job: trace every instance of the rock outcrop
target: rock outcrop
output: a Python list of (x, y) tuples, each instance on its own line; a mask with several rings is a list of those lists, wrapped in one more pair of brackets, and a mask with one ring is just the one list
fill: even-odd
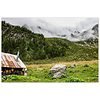
[(53, 78), (59, 78), (63, 76), (65, 71), (67, 67), (66, 65), (58, 64), (57, 64), (50, 69), (50, 74), (51, 74)]

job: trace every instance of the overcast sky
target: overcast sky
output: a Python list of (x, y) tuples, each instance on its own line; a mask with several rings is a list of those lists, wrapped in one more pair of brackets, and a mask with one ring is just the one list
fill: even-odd
[(6, 20), (4, 21), (11, 23), (9, 24), (17, 25), (21, 25), (21, 26), (25, 24), (32, 26), (33, 23), (45, 22), (56, 26), (59, 27), (59, 26), (62, 27), (75, 27), (80, 25), (80, 23), (82, 23), (82, 27), (85, 27), (83, 26), (95, 23), (98, 23), (98, 18), (84, 18), (70, 17), (40, 17), (34, 18), (36, 17), (30, 18), (24, 18), (26, 17), (22, 18), (18, 17), (20, 18), (2, 18), (2, 20)]

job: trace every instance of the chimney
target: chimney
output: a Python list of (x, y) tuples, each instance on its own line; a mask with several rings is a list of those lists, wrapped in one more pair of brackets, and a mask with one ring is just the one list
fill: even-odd
[(16, 61), (18, 61), (19, 55), (19, 50), (17, 53)]

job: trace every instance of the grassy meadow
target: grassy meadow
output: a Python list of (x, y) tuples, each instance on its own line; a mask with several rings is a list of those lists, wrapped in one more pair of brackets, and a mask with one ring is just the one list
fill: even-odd
[[(38, 62), (38, 64), (28, 64), (26, 65), (28, 70), (27, 73), (29, 74), (26, 76), (17, 75), (13, 75), (3, 76), (2, 78), (2, 82), (98, 82), (98, 61), (96, 60), (92, 60), (94, 61), (78, 61), (74, 62), (76, 61), (66, 62), (57, 62), (58, 65), (58, 63), (62, 64), (61, 63), (66, 65), (67, 67), (66, 71), (62, 77), (60, 78), (54, 79), (50, 76), (49, 71), (52, 66), (56, 64), (56, 62), (52, 63), (45, 63), (43, 64), (42, 62), (42, 64)], [(76, 63), (76, 67), (74, 68), (69, 67), (74, 63), (75, 65)]]

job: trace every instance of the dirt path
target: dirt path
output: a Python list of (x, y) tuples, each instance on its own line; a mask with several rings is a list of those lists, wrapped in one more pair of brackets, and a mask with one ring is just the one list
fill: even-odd
[(80, 65), (89, 64), (97, 64), (98, 62), (98, 60), (93, 60), (91, 61), (77, 61), (65, 62), (61, 62), (48, 64), (31, 64), (26, 66), (29, 67), (50, 67), (56, 64), (64, 64), (70, 66), (68, 65), (75, 64), (77, 65), (82, 64)]

